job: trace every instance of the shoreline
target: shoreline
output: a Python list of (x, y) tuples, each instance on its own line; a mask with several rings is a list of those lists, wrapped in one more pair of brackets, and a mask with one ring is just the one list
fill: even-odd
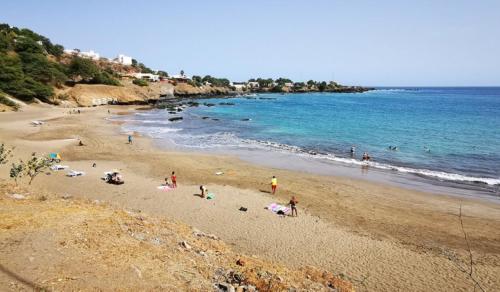
[[(137, 130), (155, 141), (158, 147), (167, 151), (173, 150), (185, 152), (199, 152), (207, 154), (227, 154), (250, 163), (256, 163), (262, 166), (281, 168), (294, 171), (301, 171), (305, 168), (308, 173), (337, 176), (342, 176), (354, 179), (362, 179), (419, 191), (469, 197), (476, 197), (500, 203), (499, 186), (498, 179), (491, 177), (476, 177), (472, 174), (458, 173), (422, 168), (414, 164), (384, 160), (365, 163), (347, 156), (333, 153), (305, 149), (294, 145), (281, 144), (276, 142), (247, 139), (235, 137), (231, 144), (202, 147), (178, 144), (170, 138), (165, 138), (149, 132), (147, 128), (142, 131)], [(180, 117), (184, 119), (183, 123), (189, 122), (195, 118), (190, 113), (193, 106), (199, 106), (195, 99), (183, 100), (176, 99), (169, 102), (166, 106), (170, 113), (163, 118), (172, 118), (171, 114), (175, 113), (175, 118)], [(134, 114), (130, 114), (130, 119), (125, 120), (125, 126), (134, 131), (134, 126), (147, 127), (149, 124), (142, 124), (140, 119), (134, 119)], [(181, 128), (172, 126), (162, 128), (154, 127), (150, 130), (173, 130), (172, 136)], [(159, 108), (152, 107), (151, 110), (162, 110), (163, 106)], [(283, 163), (283, 158), (293, 163)], [(211, 98), (200, 98), (206, 102)], [(218, 106), (216, 103), (208, 106)], [(147, 123), (154, 123), (152, 120)], [(233, 145), (236, 142), (238, 146)]]
[[(495, 277), (500, 271), (500, 232), (497, 227), (500, 222), (500, 207), (477, 199), (440, 196), (354, 179), (311, 174), (259, 166), (231, 157), (193, 153), (180, 153), (159, 149), (150, 138), (136, 137), (133, 145), (126, 145), (126, 136), (120, 134), (119, 123), (105, 121), (107, 108), (115, 113), (131, 111), (133, 107), (101, 107), (82, 110), (82, 115), (66, 115), (64, 110), (56, 109), (48, 115), (46, 110), (1, 116), (1, 139), (15, 145), (18, 153), (61, 151), (65, 163), (88, 172), (86, 176), (73, 179), (67, 178), (61, 173), (39, 177), (33, 187), (85, 198), (104, 200), (120, 206), (132, 207), (152, 214), (170, 217), (219, 235), (238, 250), (297, 266), (313, 264), (346, 275), (352, 279), (361, 279), (369, 273), (369, 278), (363, 285), (355, 283), (356, 289), (369, 291), (442, 289), (461, 290), (471, 287), (469, 281), (445, 254), (452, 253), (461, 259), (466, 258), (465, 243), (457, 222), (458, 208), (461, 204), (466, 215), (467, 232), (473, 245), (475, 258), (481, 259), (476, 268), (481, 278), (492, 287), (500, 287), (499, 279)], [(299, 217), (279, 219), (262, 208), (271, 201), (286, 202), (292, 194), (299, 194)], [(125, 185), (118, 187), (103, 184), (98, 179), (107, 168), (120, 168), (125, 176)], [(171, 170), (176, 170), (181, 188), (171, 193), (160, 193), (155, 188)], [(217, 193), (217, 199), (209, 204), (194, 195), (200, 183)], [(280, 178), (277, 196), (268, 195), (268, 180), (272, 174)], [(43, 114), (48, 123), (40, 128), (28, 126), (29, 120)], [(241, 206), (249, 207), (250, 213), (245, 214), (236, 210)], [(76, 147), (78, 137), (87, 145)], [(213, 174), (220, 170), (225, 171), (222, 177)], [(97, 163), (97, 169), (91, 169), (91, 161)]]

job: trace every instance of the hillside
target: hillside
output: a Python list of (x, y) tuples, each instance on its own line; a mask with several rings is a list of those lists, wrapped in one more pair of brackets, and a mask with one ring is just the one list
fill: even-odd
[(191, 291), (353, 291), (352, 285), (328, 272), (309, 267), (294, 270), (253, 257), (236, 253), (214, 235), (207, 234), (183, 224), (149, 216), (136, 210), (116, 209), (103, 202), (78, 200), (67, 196), (60, 198), (48, 194), (30, 193), (12, 185), (0, 184), (0, 253), (1, 262), (0, 284), (1, 290), (110, 290), (131, 291), (144, 290)]

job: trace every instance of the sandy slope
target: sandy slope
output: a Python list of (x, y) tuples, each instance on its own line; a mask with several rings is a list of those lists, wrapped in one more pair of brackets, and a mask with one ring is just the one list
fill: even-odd
[[(107, 116), (106, 109), (86, 109), (82, 115), (66, 115), (56, 119), (63, 112), (58, 109), (50, 112), (35, 110), (17, 115), (9, 113), (0, 115), (0, 139), (17, 146), (20, 153), (61, 149), (66, 163), (75, 169), (87, 171), (87, 176), (71, 179), (58, 174), (37, 178), (35, 186), (52, 192), (102, 200), (157, 215), (175, 218), (201, 229), (218, 235), (239, 250), (298, 267), (311, 264), (345, 275), (359, 290), (388, 291), (468, 290), (472, 288), (472, 282), (457, 266), (467, 263), (467, 254), (458, 216), (458, 206), (463, 205), (464, 225), (470, 238), (475, 262), (475, 275), (488, 291), (500, 290), (500, 258), (500, 206), (479, 201), (422, 193), (388, 186), (342, 178), (320, 176), (253, 166), (233, 158), (187, 153), (172, 153), (156, 150), (147, 139), (137, 137), (133, 145), (127, 145), (125, 137), (119, 134), (115, 126), (102, 120)], [(291, 194), (298, 194), (300, 218), (278, 218), (263, 207), (274, 201), (285, 203)], [(114, 168), (121, 168), (127, 181), (124, 186), (109, 186), (99, 180), (102, 172)], [(161, 192), (155, 188), (172, 169), (177, 171), (181, 187), (173, 192)], [(204, 183), (217, 195), (216, 201), (207, 201), (196, 196), (198, 185)], [(267, 193), (269, 177), (274, 174), (280, 178), (280, 190), (275, 198)], [(26, 126), (27, 121), (36, 118), (49, 120), (41, 129)], [(86, 146), (78, 147), (75, 139), (82, 138)], [(224, 170), (225, 176), (214, 176), (217, 170)], [(240, 206), (248, 207), (248, 212), (237, 211)], [(94, 161), (98, 164), (96, 168), (90, 167)], [(112, 108), (113, 113), (124, 108)]]

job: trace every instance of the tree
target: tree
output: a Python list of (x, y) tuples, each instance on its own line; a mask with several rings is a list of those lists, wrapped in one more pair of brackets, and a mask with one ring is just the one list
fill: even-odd
[(184, 70), (181, 70), (180, 73), (181, 76), (184, 76)]
[(193, 75), (192, 78), (192, 80), (195, 86), (201, 86), (203, 84), (201, 76)]
[(322, 92), (325, 91), (327, 87), (327, 83), (324, 81), (322, 82), (318, 85), (319, 92), (320, 91)]
[(23, 177), (25, 169), (25, 164), (22, 160), (18, 163), (12, 163), (12, 165), (10, 171), (10, 178), (14, 179), (15, 183), (18, 184), (18, 178), (19, 180), (22, 176)]
[(95, 77), (99, 71), (96, 65), (90, 60), (75, 56), (69, 65), (68, 71), (68, 75), (74, 80), (80, 78), (85, 81), (89, 81)]
[(284, 83), (292, 83), (292, 80), (291, 80), (287, 78), (278, 78), (276, 81), (277, 84), (282, 86), (286, 84)]
[(309, 80), (308, 82), (307, 80), (307, 84), (310, 88), (311, 87), (316, 85), (316, 82), (313, 80)]
[(44, 171), (53, 164), (51, 160), (48, 157), (44, 156), (36, 156), (36, 153), (32, 153), (32, 157), (29, 161), (25, 163), (25, 174), (30, 177), (29, 184), (30, 185), (35, 178), (36, 176)]
[(16, 41), (14, 47), (15, 51), (18, 52), (36, 53), (43, 54), (44, 50), (43, 46), (38, 43), (34, 40), (29, 38), (16, 38)]
[(259, 87), (262, 88), (264, 88), (272, 86), (274, 82), (272, 78), (265, 79), (259, 78), (255, 81), (259, 83)]
[(136, 59), (132, 59), (132, 65), (133, 67), (137, 67), (138, 61)]
[(166, 71), (158, 70), (157, 73), (159, 76), (164, 77), (169, 77), (168, 73)]
[(0, 145), (0, 165), (6, 164), (8, 161), (9, 157), (12, 157), (12, 149), (8, 148), (3, 143), (1, 144)]

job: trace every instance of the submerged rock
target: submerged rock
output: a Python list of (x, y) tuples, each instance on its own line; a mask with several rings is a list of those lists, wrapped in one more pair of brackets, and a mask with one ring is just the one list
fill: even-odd
[(174, 117), (167, 119), (172, 122), (174, 121), (178, 121), (183, 120), (183, 117)]

